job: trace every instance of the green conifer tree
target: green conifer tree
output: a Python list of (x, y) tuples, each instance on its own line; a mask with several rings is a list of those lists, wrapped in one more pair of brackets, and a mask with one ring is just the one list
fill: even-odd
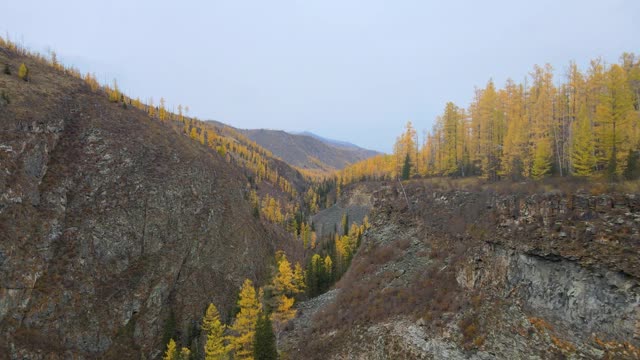
[(411, 159), (409, 153), (407, 153), (405, 157), (404, 164), (402, 168), (402, 179), (404, 180), (408, 180), (410, 176), (411, 172)]
[(261, 315), (258, 319), (256, 326), (256, 332), (254, 342), (254, 360), (274, 360), (278, 359), (278, 354), (276, 346), (276, 338), (273, 329), (272, 323), (268, 315)]

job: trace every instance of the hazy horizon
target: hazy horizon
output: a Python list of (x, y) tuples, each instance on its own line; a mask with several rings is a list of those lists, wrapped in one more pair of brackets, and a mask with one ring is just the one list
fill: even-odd
[(417, 1), (392, 2), (378, 1), (270, 2), (228, 1), (179, 3), (163, 1), (92, 3), (69, 1), (50, 3), (23, 1), (0, 14), (0, 31), (33, 50), (45, 52), (48, 47), (55, 50), (63, 63), (76, 66), (83, 72), (95, 72), (101, 82), (110, 82), (114, 77), (126, 94), (143, 99), (165, 97), (169, 108), (182, 104), (190, 106), (190, 114), (204, 120), (217, 120), (239, 128), (266, 128), (297, 132), (308, 131), (327, 138), (350, 142), (366, 148), (388, 152), (407, 121), (412, 121), (419, 132), (430, 128), (448, 100), (466, 108), (472, 98), (474, 87), (483, 87), (491, 77), (500, 87), (508, 77), (520, 82), (536, 64), (552, 63), (559, 82), (570, 60), (575, 60), (583, 70), (590, 60), (600, 56), (608, 62), (615, 62), (623, 52), (639, 52), (640, 22), (634, 20), (640, 13), (640, 3), (628, 0), (604, 1), (572, 1), (561, 2), (540, 1), (530, 4), (496, 1), (479, 3), (468, 1), (429, 4)]

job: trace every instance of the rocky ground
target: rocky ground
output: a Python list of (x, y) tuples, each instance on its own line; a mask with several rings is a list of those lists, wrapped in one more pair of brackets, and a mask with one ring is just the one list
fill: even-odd
[(400, 359), (640, 359), (640, 288), (637, 270), (640, 246), (638, 234), (640, 211), (636, 194), (609, 194), (595, 195), (579, 191), (568, 193), (557, 191), (503, 194), (493, 191), (484, 192), (435, 189), (425, 182), (417, 181), (407, 185), (408, 202), (394, 184), (383, 184), (374, 197), (372, 228), (367, 232), (350, 269), (337, 286), (339, 292), (334, 301), (319, 301), (310, 325), (294, 328), (288, 338), (301, 340), (282, 346), (288, 354), (294, 348), (305, 348), (300, 359)]
[(362, 224), (364, 217), (368, 215), (372, 208), (372, 199), (371, 195), (373, 191), (370, 184), (356, 184), (345, 189), (346, 195), (341, 198), (338, 202), (330, 207), (319, 212), (312, 217), (316, 232), (319, 237), (325, 236), (335, 232), (336, 228), (340, 230), (342, 217), (347, 213), (350, 223)]

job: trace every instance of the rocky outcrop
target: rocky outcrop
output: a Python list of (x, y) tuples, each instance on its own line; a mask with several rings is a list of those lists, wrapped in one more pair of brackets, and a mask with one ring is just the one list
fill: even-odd
[(640, 212), (635, 194), (592, 195), (582, 191), (569, 194), (558, 191), (528, 193), (480, 192), (433, 189), (425, 182), (414, 182), (407, 185), (407, 198), (392, 184), (382, 185), (374, 196), (372, 227), (366, 234), (351, 267), (340, 284), (336, 300), (320, 309), (304, 340), (313, 348), (306, 355), (312, 358), (319, 349), (334, 349), (321, 357), (336, 359), (381, 359), (404, 358), (429, 359), (547, 359), (551, 358), (640, 359), (640, 290), (638, 221)]
[(29, 84), (13, 76), (0, 76), (0, 87), (8, 90), (12, 102), (0, 111), (0, 340), (0, 352), (12, 359), (158, 358), (163, 347), (163, 336), (170, 333), (186, 345), (197, 338), (197, 325), (209, 301), (217, 304), (224, 317), (229, 314), (242, 281), (246, 278), (261, 280), (265, 271), (265, 262), (257, 259), (269, 259), (280, 236), (254, 218), (244, 195), (246, 179), (240, 171), (215, 153), (134, 109), (124, 109), (107, 101), (105, 95), (92, 93), (84, 83), (33, 61), (0, 51), (0, 60), (15, 65), (24, 60), (32, 70)]

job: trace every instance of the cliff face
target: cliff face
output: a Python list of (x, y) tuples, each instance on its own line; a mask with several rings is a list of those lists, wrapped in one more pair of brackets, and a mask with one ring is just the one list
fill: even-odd
[(239, 170), (215, 153), (134, 109), (124, 109), (107, 101), (104, 95), (93, 94), (83, 82), (0, 49), (0, 63), (9, 63), (14, 70), (23, 61), (31, 68), (31, 82), (23, 82), (14, 75), (0, 75), (0, 87), (7, 92), (11, 103), (0, 108), (0, 325), (0, 352), (13, 359), (100, 358), (156, 358), (161, 353), (163, 334), (174, 333), (186, 344), (198, 335), (192, 331), (210, 301), (216, 303), (225, 317), (229, 313), (243, 279), (262, 279), (265, 269), (265, 259), (269, 259), (280, 237), (254, 217), (244, 194), (246, 179)]
[(395, 185), (384, 186), (375, 195), (371, 227), (366, 234), (351, 267), (328, 301), (317, 301), (312, 320), (301, 324), (289, 335), (291, 339), (303, 338), (286, 347), (291, 354), (301, 352), (314, 359), (319, 349), (328, 349), (323, 358), (382, 359), (400, 358), (439, 359), (601, 358), (640, 359), (640, 256), (640, 209), (637, 195), (621, 194), (595, 196), (580, 192), (569, 194), (559, 192), (511, 194), (471, 191), (437, 190), (422, 181), (407, 185), (407, 199)]

